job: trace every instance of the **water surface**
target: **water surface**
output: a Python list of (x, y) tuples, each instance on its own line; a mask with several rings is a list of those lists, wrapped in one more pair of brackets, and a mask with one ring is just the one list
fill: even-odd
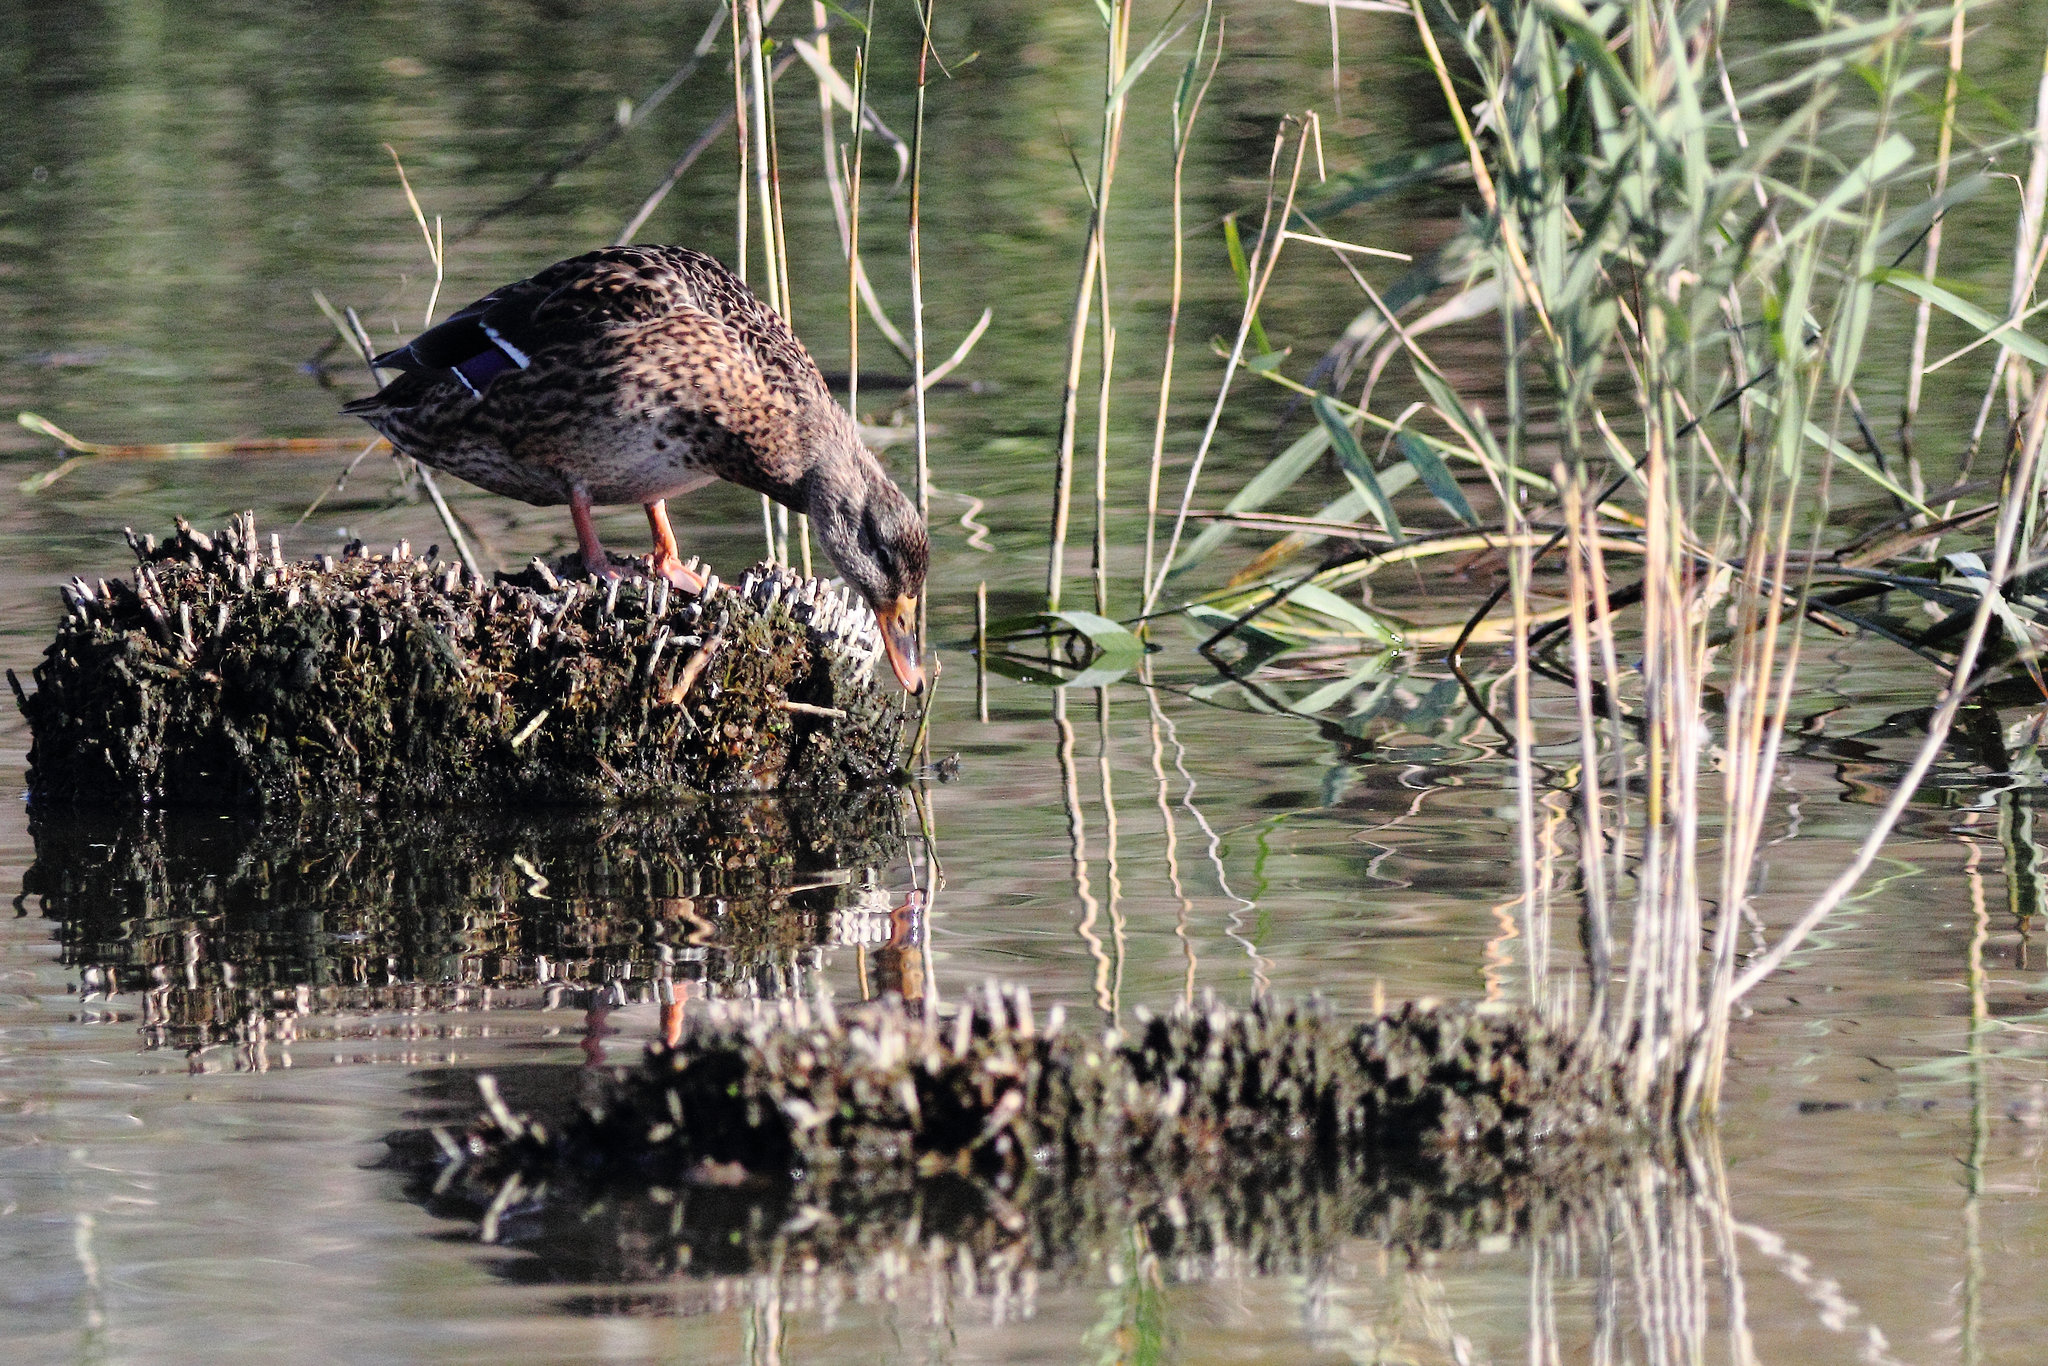
[[(1099, 30), (1091, 8), (943, 5), (936, 36), (955, 76), (933, 90), (925, 257), (936, 350), (997, 310), (960, 388), (934, 394), (935, 636), (947, 644), (933, 735), (958, 776), (927, 785), (933, 840), (900, 812), (861, 850), (805, 836), (786, 814), (681, 811), (605, 821), (545, 814), (424, 831), (268, 830), (207, 816), (139, 830), (0, 814), (0, 882), (26, 892), (0, 930), (0, 1321), (15, 1361), (628, 1361), (1513, 1360), (1539, 1332), (1569, 1361), (1745, 1339), (1759, 1360), (2029, 1361), (2047, 1323), (2033, 1273), (2048, 1248), (2039, 1190), (2048, 1124), (2048, 972), (2041, 964), (2036, 789), (2001, 732), (2024, 712), (1981, 712), (1929, 783), (1861, 895), (1744, 1012), (1714, 1161), (1696, 1186), (1645, 1178), (1530, 1239), (1502, 1238), (1423, 1257), (1336, 1235), (1290, 1266), (1108, 1242), (1055, 1272), (994, 1284), (917, 1238), (859, 1265), (713, 1275), (551, 1243), (482, 1247), (471, 1222), (435, 1214), (385, 1161), (384, 1137), (468, 1106), (471, 1073), (561, 1079), (594, 1054), (624, 1059), (691, 995), (921, 990), (941, 1008), (995, 974), (1086, 1021), (1200, 995), (1325, 992), (1343, 1009), (1387, 997), (1513, 997), (1524, 988), (1508, 763), (1426, 659), (1361, 716), (1372, 682), (1311, 718), (1271, 713), (1356, 662), (1269, 677), (1263, 694), (1221, 686), (1172, 628), (1151, 689), (1053, 692), (993, 676), (983, 723), (965, 651), (977, 581), (998, 608), (1029, 605), (1039, 585), (1066, 311), (1087, 207), (1064, 140), (1088, 147)], [(309, 294), (359, 307), (379, 337), (418, 326), (424, 258), (380, 143), (391, 142), (451, 231), (515, 192), (678, 65), (709, 11), (648, 4), (325, 11), (20, 4), (0, 24), (0, 54), (20, 94), (0, 123), (0, 402), (104, 441), (360, 434), (333, 410), (366, 383), (336, 354), (323, 382), (303, 367), (333, 335)], [(443, 536), (419, 493), (373, 459), (299, 525), (344, 455), (86, 465), (46, 492), (0, 504), (0, 661), (26, 675), (57, 618), (56, 583), (125, 569), (118, 531), (254, 510), (297, 553)], [(1918, 738), (1927, 671), (1882, 643), (1814, 638), (1802, 715), (1828, 713), (1788, 756), (1765, 859), (1766, 918), (1798, 908), (1844, 863)], [(1278, 115), (1329, 101), (1327, 12), (1265, 5), (1241, 13), (1191, 165), (1191, 292), (1174, 449), (1190, 448), (1236, 308), (1215, 219), (1253, 205)], [(443, 306), (610, 237), (728, 94), (712, 66), (633, 134), (452, 250)], [(1110, 276), (1124, 369), (1113, 453), (1130, 470), (1147, 447), (1167, 239), (1160, 156), (1126, 156)], [(1346, 13), (1344, 113), (1328, 122), (1333, 153), (1351, 161), (1441, 132), (1400, 26)], [(792, 79), (781, 110), (797, 321), (828, 371), (847, 361), (830, 207), (818, 186), (812, 92)], [(687, 177), (645, 233), (733, 254), (729, 142)], [(1266, 317), (1277, 343), (1317, 350), (1358, 307), (1307, 265), (1280, 273)], [(449, 493), (506, 564), (570, 545), (567, 517), (455, 487)], [(756, 504), (728, 489), (679, 508), (678, 533), (721, 567), (759, 554)], [(1217, 455), (1219, 488), (1282, 440), (1280, 404), (1255, 393), (1229, 411)], [(1446, 232), (1447, 205), (1413, 198), (1347, 216), (1346, 236), (1414, 248)], [(876, 286), (904, 318), (903, 207), (882, 176), (869, 187)], [(884, 116), (905, 129), (914, 46), (896, 14), (876, 57)], [(867, 330), (862, 416), (899, 421), (885, 341)], [(10, 480), (55, 463), (45, 443), (7, 427), (0, 448)], [(1130, 474), (1111, 491), (1116, 544), (1128, 547), (1143, 488)], [(8, 782), (19, 792), (28, 736), (12, 714), (0, 726)], [(1389, 602), (1443, 608), (1419, 580), (1383, 589)], [(1116, 553), (1114, 606), (1128, 610), (1135, 560)], [(705, 851), (770, 851), (745, 868), (707, 867)], [(1153, 90), (1131, 116), (1156, 139), (1165, 116)], [(621, 547), (640, 536), (630, 508), (606, 523)], [(969, 542), (969, 493), (993, 549)]]

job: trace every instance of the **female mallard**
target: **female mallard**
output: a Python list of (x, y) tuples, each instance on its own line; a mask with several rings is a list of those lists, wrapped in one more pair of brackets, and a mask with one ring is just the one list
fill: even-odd
[(372, 363), (398, 374), (375, 395), (346, 404), (407, 455), (492, 491), (542, 506), (569, 503), (585, 567), (596, 576), (616, 576), (592, 523), (593, 504), (644, 503), (655, 541), (650, 570), (692, 590), (702, 585), (681, 565), (664, 502), (722, 477), (808, 515), (831, 561), (877, 613), (890, 664), (906, 690), (923, 685), (916, 622), (928, 561), (927, 533), (916, 511), (861, 442), (854, 421), (832, 398), (816, 366), (782, 319), (713, 258), (679, 246), (612, 247), (567, 260), (492, 292)]

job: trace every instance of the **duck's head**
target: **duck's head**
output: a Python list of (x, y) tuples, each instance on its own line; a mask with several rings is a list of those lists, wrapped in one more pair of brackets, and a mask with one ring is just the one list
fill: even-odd
[(890, 666), (906, 691), (916, 695), (924, 686), (918, 631), (918, 609), (924, 590), (930, 550), (926, 530), (915, 508), (891, 480), (875, 458), (856, 439), (851, 453), (821, 462), (814, 473), (808, 512), (819, 538), (836, 567), (876, 613)]

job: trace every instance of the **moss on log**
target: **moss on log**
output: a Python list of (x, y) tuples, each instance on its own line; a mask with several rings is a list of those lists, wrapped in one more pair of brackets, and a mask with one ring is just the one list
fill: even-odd
[(871, 612), (848, 593), (767, 565), (694, 596), (648, 580), (564, 581), (537, 560), (525, 574), (487, 584), (402, 546), (385, 556), (354, 545), (344, 557), (292, 565), (259, 544), (252, 514), (210, 537), (184, 524), (163, 544), (130, 535), (139, 563), (133, 579), (65, 587), (66, 616), (20, 704), (31, 724), (30, 795), (37, 805), (129, 808), (188, 805), (298, 809), (327, 801), (390, 806), (640, 802), (687, 792), (842, 789), (885, 782), (897, 768), (904, 717), (892, 686), (876, 676), (881, 644)]

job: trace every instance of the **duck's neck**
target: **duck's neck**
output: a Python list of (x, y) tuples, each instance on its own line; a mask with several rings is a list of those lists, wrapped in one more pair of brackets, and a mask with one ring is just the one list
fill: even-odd
[(856, 424), (847, 412), (828, 399), (821, 399), (791, 425), (788, 436), (766, 451), (757, 444), (733, 469), (719, 471), (724, 477), (799, 512), (817, 516), (814, 505), (821, 499), (860, 503), (874, 461), (860, 441)]
[(876, 494), (876, 483), (888, 483), (887, 473), (859, 439), (858, 430), (850, 416), (836, 406), (810, 451), (802, 495), (790, 505), (808, 513), (814, 535), (819, 538), (834, 563), (843, 569), (858, 555), (857, 538), (862, 516)]
[(854, 418), (834, 402), (818, 403), (803, 425), (802, 476), (789, 505), (818, 519), (827, 505), (836, 504), (857, 509), (867, 502), (870, 486), (877, 477), (886, 478), (874, 456), (863, 445)]

